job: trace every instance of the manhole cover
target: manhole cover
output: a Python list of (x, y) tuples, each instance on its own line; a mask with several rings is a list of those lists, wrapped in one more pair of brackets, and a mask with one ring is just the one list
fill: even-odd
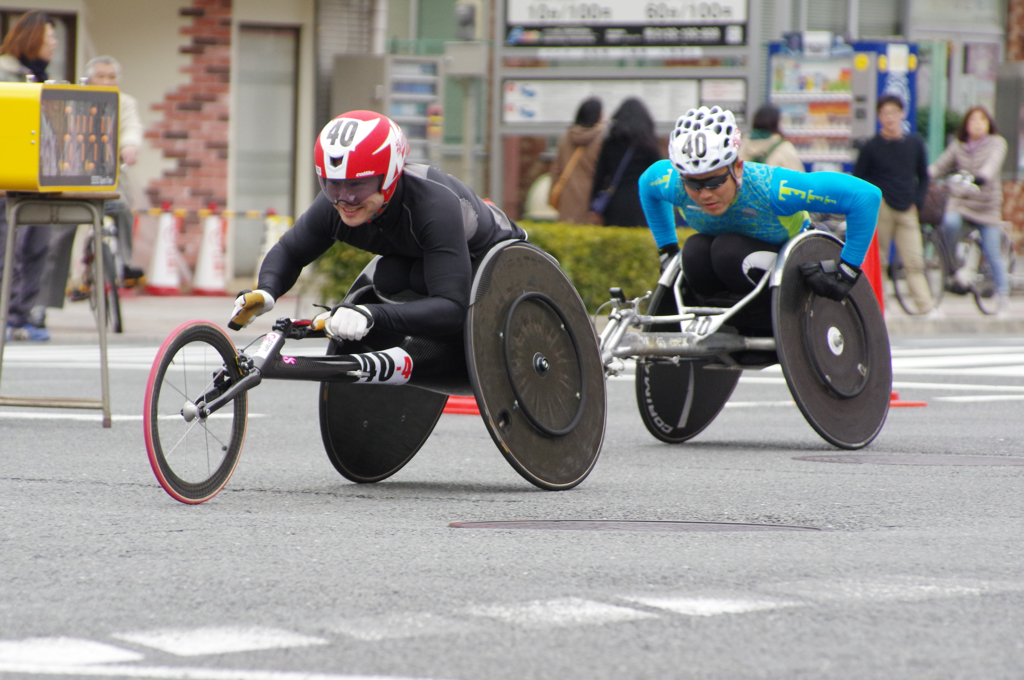
[(815, 527), (757, 524), (674, 521), (587, 520), (528, 520), (524, 521), (455, 522), (448, 526), (455, 528), (526, 530), (618, 531), (649, 532), (706, 532), (723, 531), (727, 532), (746, 531), (820, 531)]
[(1024, 465), (1024, 458), (989, 456), (945, 455), (937, 454), (905, 454), (903, 455), (841, 455), (796, 457), (795, 460), (834, 463), (897, 465), (955, 466), (1019, 466)]

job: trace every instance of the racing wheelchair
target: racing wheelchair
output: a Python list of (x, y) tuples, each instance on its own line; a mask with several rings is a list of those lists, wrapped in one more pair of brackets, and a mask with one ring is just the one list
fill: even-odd
[[(653, 436), (667, 443), (683, 443), (703, 431), (722, 410), (732, 393), (743, 369), (763, 368), (779, 363), (795, 402), (813, 429), (829, 443), (844, 449), (859, 449), (870, 443), (880, 431), (887, 415), (891, 396), (892, 375), (890, 347), (882, 315), (869, 282), (862, 277), (842, 303), (815, 295), (805, 284), (798, 266), (803, 263), (838, 258), (843, 243), (831, 234), (810, 229), (795, 236), (783, 246), (769, 272), (763, 275), (751, 293), (725, 306), (699, 306), (687, 288), (679, 254), (675, 255), (661, 276), (647, 306), (647, 315), (638, 310), (646, 296), (628, 302), (620, 289), (612, 289), (611, 312), (599, 340), (605, 373), (612, 376), (624, 370), (624, 358), (636, 358), (636, 397), (643, 424)], [(763, 292), (770, 287), (771, 337), (740, 333), (729, 322)], [(636, 325), (640, 332), (629, 332)]]
[[(582, 482), (595, 465), (605, 434), (606, 392), (596, 334), (577, 292), (552, 257), (523, 241), (507, 241), (494, 246), (476, 266), (463, 336), (439, 338), (373, 333), (374, 342), (330, 342), (326, 356), (290, 356), (282, 352), (286, 340), (325, 336), (306, 320), (278, 319), (253, 353), (238, 350), (223, 330), (203, 320), (184, 324), (166, 338), (153, 363), (145, 396), (144, 429), (150, 464), (161, 486), (175, 499), (188, 504), (204, 503), (224, 488), (236, 466), (246, 431), (248, 391), (267, 379), (320, 381), (319, 416), (322, 438), (329, 460), (343, 477), (357, 483), (374, 483), (392, 476), (414, 457), (438, 422), (449, 395), (474, 396), (488, 432), (506, 460), (527, 480), (545, 490), (565, 490)], [(397, 302), (376, 292), (372, 284), (373, 260), (352, 285), (344, 301), (352, 304)]]

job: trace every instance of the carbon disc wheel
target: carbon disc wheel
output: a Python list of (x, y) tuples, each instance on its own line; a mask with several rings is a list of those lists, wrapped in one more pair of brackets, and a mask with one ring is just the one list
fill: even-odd
[(781, 279), (773, 290), (773, 320), (778, 356), (789, 388), (798, 406), (813, 429), (828, 442), (845, 449), (859, 449), (870, 443), (880, 432), (888, 413), (892, 384), (891, 356), (887, 331), (874, 293), (868, 281), (863, 277), (842, 303), (817, 296), (805, 284), (799, 269), (800, 263), (838, 258), (842, 245), (831, 236), (815, 232), (807, 232), (794, 238), (783, 251)]
[(161, 486), (175, 499), (188, 504), (202, 503), (217, 494), (228, 482), (237, 464), (245, 435), (247, 414), (247, 395), (243, 393), (207, 418), (197, 416), (195, 405), (205, 394), (208, 401), (242, 378), (234, 345), (222, 330), (206, 322), (190, 322), (179, 327), (165, 341), (158, 352), (150, 373), (144, 400), (144, 432), (150, 463)]
[[(708, 427), (721, 411), (733, 392), (741, 375), (741, 371), (705, 369), (711, 362), (707, 360), (690, 360), (675, 362), (666, 359), (641, 358), (636, 361), (635, 393), (641, 419), (650, 434), (663, 442), (675, 444), (690, 440)], [(648, 309), (651, 315), (664, 316), (677, 314), (677, 307), (671, 290), (659, 285), (653, 293)], [(679, 324), (664, 324), (659, 326), (642, 327), (641, 331), (679, 332)]]
[(505, 458), (520, 475), (542, 489), (557, 490), (572, 488), (587, 477), (597, 460), (605, 433), (606, 391), (596, 334), (584, 307), (572, 284), (550, 256), (525, 243), (514, 242), (496, 245), (481, 264), (476, 275), (466, 327), (466, 350), (470, 381), (488, 431)]

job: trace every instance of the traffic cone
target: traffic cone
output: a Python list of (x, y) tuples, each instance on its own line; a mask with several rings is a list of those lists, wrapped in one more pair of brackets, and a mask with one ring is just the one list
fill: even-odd
[(481, 415), (475, 397), (454, 396), (449, 396), (442, 413), (469, 415)]
[[(256, 277), (257, 281), (262, 262), (269, 251), (292, 225), (292, 217), (278, 216), (272, 208), (267, 210), (264, 225), (264, 229), (260, 251), (256, 264)], [(254, 287), (259, 284), (255, 282)]]
[(884, 317), (883, 285), (877, 236), (874, 236), (868, 250), (862, 266), (862, 272), (866, 277), (873, 289), (879, 304), (879, 307)]
[(204, 227), (204, 232), (196, 265), (196, 272), (193, 282), (192, 293), (198, 295), (218, 296), (226, 294), (225, 253), (225, 240), (226, 222), (221, 216), (210, 214), (216, 208), (216, 204), (211, 204), (205, 218)]
[(179, 227), (178, 220), (170, 211), (170, 203), (165, 203), (161, 206), (162, 211), (159, 218), (157, 234), (147, 278), (146, 292), (153, 295), (179, 295), (181, 291), (180, 276), (177, 259), (177, 245), (176, 240)]

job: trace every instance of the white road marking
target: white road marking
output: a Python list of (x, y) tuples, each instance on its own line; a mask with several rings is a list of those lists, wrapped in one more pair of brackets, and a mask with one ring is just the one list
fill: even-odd
[(327, 625), (327, 630), (360, 640), (372, 642), (386, 640), (459, 633), (471, 631), (474, 627), (469, 623), (452, 618), (429, 613), (419, 612), (378, 617), (351, 618)]
[(795, 406), (795, 401), (791, 400), (785, 401), (730, 401), (725, 404), (725, 407), (739, 408), (762, 407), (784, 407)]
[(688, 616), (712, 616), (726, 614), (746, 613), (770, 610), (787, 607), (802, 606), (802, 603), (781, 601), (738, 599), (703, 597), (633, 597), (625, 599), (653, 608), (661, 609)]
[(138, 661), (144, 658), (141, 654), (114, 646), (89, 640), (65, 637), (54, 637), (50, 638), (31, 638), (20, 640), (0, 640), (0, 672), (6, 664), (23, 665), (38, 665), (42, 664), (68, 666), (84, 664), (97, 664)]
[(192, 656), (295, 647), (327, 644), (328, 640), (303, 635), (280, 629), (255, 627), (207, 627), (192, 629), (169, 629), (116, 634), (112, 637), (180, 656)]
[[(28, 345), (6, 344), (3, 357), (4, 365), (15, 368), (84, 369), (96, 370), (100, 367), (98, 346), (88, 345)], [(109, 369), (150, 370), (159, 348), (154, 346), (116, 346), (108, 346), (107, 360)], [(287, 356), (323, 356), (326, 352), (326, 345), (318, 343), (310, 344), (293, 342), (285, 347), (283, 354)], [(201, 370), (201, 366), (196, 366), (194, 370)]]
[(1024, 584), (970, 580), (942, 579), (895, 576), (870, 580), (858, 580), (854, 579), (821, 581), (813, 580), (778, 583), (767, 587), (771, 590), (822, 602), (836, 601), (847, 602), (901, 602), (929, 600), (939, 598), (974, 596), (990, 593), (1024, 591)]
[(1012, 401), (1017, 401), (1024, 400), (1024, 394), (1020, 395), (990, 395), (937, 397), (933, 398), (938, 401), (958, 402), (962, 403), (979, 402)]
[(543, 601), (535, 601), (517, 604), (484, 606), (469, 608), (468, 613), (477, 616), (495, 618), (523, 628), (538, 628), (561, 627), (580, 625), (601, 625), (609, 623), (642, 619), (657, 618), (656, 614), (619, 606), (577, 598), (569, 597)]
[(13, 673), (31, 675), (53, 675), (77, 677), (112, 677), (169, 680), (432, 680), (428, 678), (415, 678), (406, 676), (358, 675), (348, 675), (302, 672), (248, 670), (234, 669), (217, 669), (194, 667), (86, 665), (28, 664), (0, 663), (0, 673)]
[[(79, 421), (102, 422), (102, 414), (84, 414), (55, 412), (51, 413), (29, 412), (21, 413), (14, 411), (0, 411), (0, 419), (9, 420), (25, 419), (30, 420), (58, 420)], [(143, 421), (143, 415), (119, 414), (112, 414), (111, 419), (115, 422), (139, 422)], [(233, 414), (214, 413), (208, 419), (218, 420), (233, 418)], [(176, 415), (164, 415), (157, 418), (162, 421), (178, 420), (182, 417)], [(249, 413), (247, 418), (264, 418), (267, 414)]]

